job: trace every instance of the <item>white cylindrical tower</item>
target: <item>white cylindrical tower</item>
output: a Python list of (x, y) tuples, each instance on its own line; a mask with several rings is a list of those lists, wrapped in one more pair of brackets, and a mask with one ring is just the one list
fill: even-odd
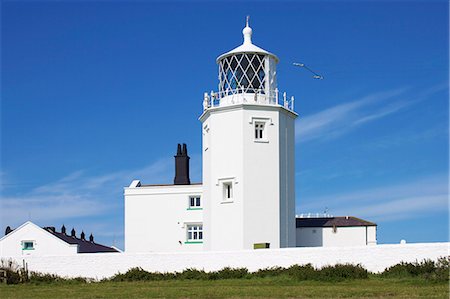
[(295, 247), (294, 142), (294, 121), (297, 115), (293, 110), (293, 98), (289, 100), (278, 92), (276, 76), (276, 65), (279, 59), (273, 54), (252, 44), (252, 30), (247, 23), (243, 30), (244, 44), (216, 58), (219, 68), (219, 88), (217, 92), (205, 93), (203, 102), (204, 112), (200, 117), (203, 131), (203, 153), (204, 249), (209, 250), (230, 250), (251, 249), (257, 244), (268, 244), (269, 248)]

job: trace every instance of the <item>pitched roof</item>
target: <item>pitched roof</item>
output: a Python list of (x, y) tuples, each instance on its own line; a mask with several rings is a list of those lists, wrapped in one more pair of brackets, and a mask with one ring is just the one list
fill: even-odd
[(65, 242), (71, 244), (77, 244), (78, 246), (78, 253), (89, 253), (110, 252), (118, 252), (118, 250), (114, 249), (114, 248), (92, 242), (67, 235), (66, 234), (50, 230), (51, 229), (46, 229), (46, 232), (47, 231)]
[(366, 226), (377, 226), (376, 224), (356, 217), (348, 216), (343, 217), (330, 217), (308, 218), (296, 218), (296, 227), (336, 227), (343, 227)]

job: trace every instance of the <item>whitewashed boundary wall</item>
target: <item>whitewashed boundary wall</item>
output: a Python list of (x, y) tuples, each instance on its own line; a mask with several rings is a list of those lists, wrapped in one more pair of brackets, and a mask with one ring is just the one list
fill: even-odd
[(107, 253), (81, 254), (69, 256), (28, 256), (12, 257), (21, 265), (23, 260), (27, 261), (29, 270), (55, 274), (70, 277), (86, 277), (100, 279), (109, 277), (119, 272), (124, 272), (133, 267), (141, 267), (145, 270), (156, 272), (166, 272), (181, 271), (187, 268), (203, 269), (207, 271), (218, 270), (228, 266), (233, 268), (244, 267), (251, 271), (269, 267), (278, 266), (286, 267), (296, 264), (303, 264), (310, 263), (317, 267), (339, 263), (345, 263), (360, 264), (370, 271), (379, 272), (386, 268), (402, 261), (411, 262), (418, 260), (429, 259), (435, 260), (440, 257), (449, 255), (449, 249), (450, 243), (417, 243), (415, 244), (406, 244), (384, 245), (353, 247), (329, 247), (270, 249), (218, 252), (163, 253), (135, 253), (131, 254), (123, 253)]

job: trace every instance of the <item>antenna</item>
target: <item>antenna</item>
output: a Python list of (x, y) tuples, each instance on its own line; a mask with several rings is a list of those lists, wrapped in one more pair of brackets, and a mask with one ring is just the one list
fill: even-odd
[(248, 14), (246, 17), (246, 27), (249, 27), (249, 21), (250, 17)]
[(320, 79), (320, 80), (324, 79), (324, 77), (311, 69), (308, 67), (303, 63), (295, 63), (294, 61), (293, 65), (295, 66), (302, 67), (306, 69), (313, 74), (312, 78), (316, 79)]

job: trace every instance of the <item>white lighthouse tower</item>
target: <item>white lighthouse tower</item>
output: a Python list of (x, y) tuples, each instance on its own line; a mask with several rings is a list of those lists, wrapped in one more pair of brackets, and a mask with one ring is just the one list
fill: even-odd
[(297, 115), (294, 111), (294, 98), (287, 99), (286, 93), (280, 94), (277, 87), (276, 70), (278, 58), (273, 54), (258, 47), (252, 43), (252, 31), (248, 23), (243, 30), (244, 44), (216, 58), (219, 68), (219, 85), (218, 92), (204, 93), (204, 111), (200, 117), (203, 133), (203, 180), (204, 214), (203, 225), (205, 250), (229, 250), (252, 249), (259, 246), (274, 248), (296, 247), (295, 233), (294, 146), (294, 122)]

